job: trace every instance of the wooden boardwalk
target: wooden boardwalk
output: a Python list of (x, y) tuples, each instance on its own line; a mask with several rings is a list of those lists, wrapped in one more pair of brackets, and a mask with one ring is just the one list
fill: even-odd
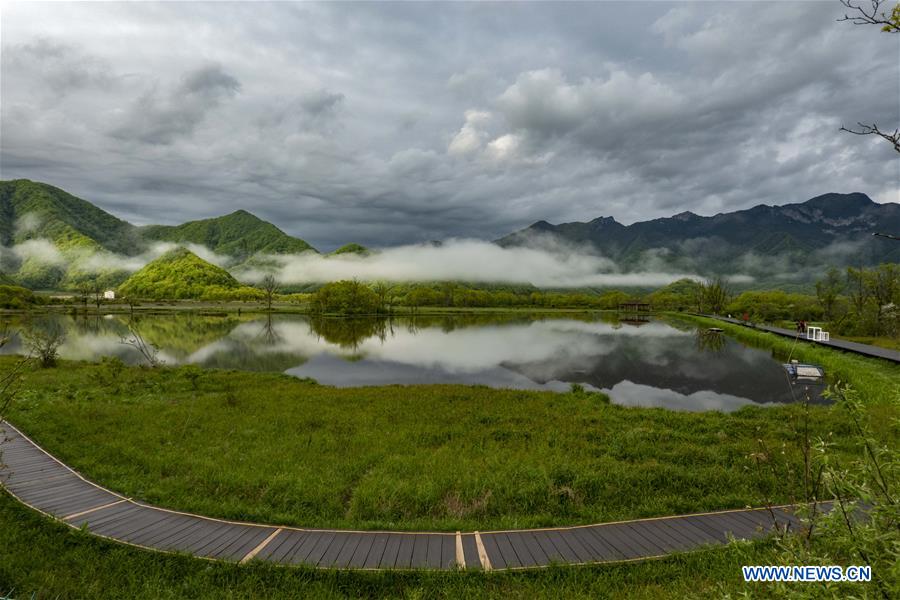
[(88, 481), (40, 448), (11, 424), (3, 422), (0, 427), (0, 483), (10, 494), (29, 507), (75, 528), (85, 527), (90, 533), (110, 540), (157, 551), (186, 553), (200, 558), (238, 562), (260, 560), (283, 564), (301, 564), (319, 568), (382, 569), (465, 569), (488, 570), (526, 569), (558, 564), (592, 564), (642, 560), (729, 542), (729, 538), (746, 539), (769, 535), (775, 526), (796, 528), (801, 525), (789, 506), (766, 509), (747, 509), (570, 527), (524, 530), (473, 532), (405, 532), (308, 529), (226, 521), (149, 506), (110, 491)]
[[(832, 339), (828, 341), (819, 341), (807, 340), (804, 334), (799, 337), (797, 331), (771, 326), (755, 324), (752, 328), (758, 330), (794, 339), (798, 339), (802, 342), (813, 344), (819, 344), (831, 348), (895, 362), (900, 364), (900, 352), (875, 346), (837, 339)], [(743, 321), (733, 318), (724, 317), (716, 315), (698, 315), (738, 325), (746, 325)]]

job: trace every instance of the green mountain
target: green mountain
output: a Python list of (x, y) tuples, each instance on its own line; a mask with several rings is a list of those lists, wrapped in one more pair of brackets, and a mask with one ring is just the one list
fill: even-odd
[(179, 243), (191, 243), (201, 245), (219, 254), (235, 257), (239, 260), (244, 259), (257, 253), (272, 254), (293, 254), (308, 251), (316, 251), (313, 247), (302, 239), (291, 237), (272, 224), (264, 221), (244, 210), (240, 210), (225, 216), (188, 222), (177, 226), (164, 226), (160, 225), (144, 227), (140, 231), (146, 239)]
[(118, 289), (119, 295), (127, 297), (146, 299), (216, 299), (224, 297), (230, 297), (243, 286), (225, 270), (207, 262), (185, 248), (177, 248), (149, 263), (129, 277)]
[[(3, 251), (0, 257), (0, 269), (13, 275), (18, 283), (35, 289), (74, 288), (84, 277), (83, 273), (70, 272), (72, 266), (80, 263), (88, 257), (106, 253), (132, 254), (140, 250), (142, 242), (135, 227), (87, 202), (53, 186), (28, 180), (0, 181), (0, 243), (4, 248), (18, 246), (18, 252)], [(114, 269), (104, 268), (100, 274), (105, 283), (122, 280), (122, 273), (115, 274)]]
[(362, 256), (366, 256), (370, 254), (370, 250), (364, 246), (356, 243), (349, 243), (329, 253), (328, 256), (332, 256), (344, 254), (354, 254)]
[(51, 241), (59, 250), (103, 248), (121, 254), (133, 254), (139, 237), (134, 226), (117, 218), (88, 202), (50, 185), (22, 179), (9, 181), (0, 181), (0, 244), (10, 246), (34, 239), (45, 239)]
[(114, 288), (129, 276), (117, 256), (134, 256), (146, 251), (156, 242), (192, 243), (205, 246), (217, 253), (230, 256), (239, 265), (255, 254), (290, 254), (316, 250), (303, 240), (289, 236), (275, 226), (243, 210), (221, 217), (190, 222), (176, 226), (151, 226), (139, 228), (106, 212), (87, 201), (47, 184), (21, 179), (0, 182), (0, 272), (9, 274), (16, 283), (34, 289), (76, 289), (83, 284)]

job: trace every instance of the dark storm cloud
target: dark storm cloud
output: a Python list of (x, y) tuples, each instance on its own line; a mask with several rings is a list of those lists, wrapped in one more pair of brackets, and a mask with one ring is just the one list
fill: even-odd
[(218, 107), (223, 101), (236, 95), (240, 89), (239, 81), (223, 71), (218, 65), (204, 67), (185, 73), (180, 84), (166, 92), (161, 92), (155, 87), (141, 95), (126, 113), (122, 122), (109, 132), (114, 137), (126, 141), (134, 140), (151, 144), (170, 144), (179, 136), (190, 136), (208, 113)]
[(344, 98), (343, 94), (330, 92), (326, 90), (318, 90), (302, 95), (298, 102), (302, 108), (311, 115), (317, 116), (334, 111)]
[(247, 209), (326, 250), (348, 241), (382, 246), (463, 236), (493, 238), (541, 219), (558, 222), (612, 215), (625, 223), (690, 210), (703, 215), (765, 203), (797, 202), (828, 191), (863, 191), (882, 201), (898, 201), (900, 166), (888, 144), (838, 133), (839, 126), (860, 120), (895, 126), (900, 120), (896, 59), (900, 37), (835, 21), (842, 13), (838, 2), (651, 3), (420, 4), (416, 3), (204, 3), (16, 4), (3, 9), (1, 176), (47, 180), (139, 223), (182, 221)]

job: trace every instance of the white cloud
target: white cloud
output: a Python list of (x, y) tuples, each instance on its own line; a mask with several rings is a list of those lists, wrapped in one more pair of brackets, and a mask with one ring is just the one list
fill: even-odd
[(465, 155), (473, 153), (481, 149), (482, 145), (488, 134), (484, 129), (490, 120), (492, 115), (488, 112), (471, 109), (465, 112), (465, 123), (459, 131), (453, 138), (450, 143), (447, 150), (450, 155)]
[[(281, 265), (277, 276), (285, 283), (325, 282), (346, 279), (404, 281), (424, 281), (449, 280), (487, 282), (530, 283), (539, 287), (636, 286), (660, 286), (690, 275), (682, 273), (648, 272), (620, 273), (611, 261), (599, 256), (572, 252), (571, 248), (557, 247), (556, 251), (532, 248), (504, 248), (480, 240), (456, 239), (437, 246), (427, 244), (395, 247), (375, 252), (367, 256), (341, 255), (328, 257), (309, 253), (291, 256), (273, 256), (269, 258)], [(250, 280), (259, 279), (262, 273), (246, 273), (243, 277)]]

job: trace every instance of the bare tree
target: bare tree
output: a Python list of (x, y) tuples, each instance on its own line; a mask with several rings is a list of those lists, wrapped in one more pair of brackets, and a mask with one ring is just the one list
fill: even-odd
[(261, 288), (264, 291), (267, 303), (267, 310), (271, 312), (273, 300), (279, 289), (279, 285), (277, 280), (274, 275), (268, 274), (262, 279)]
[(268, 313), (266, 321), (263, 325), (261, 333), (265, 344), (268, 346), (274, 346), (282, 341), (282, 338), (275, 328), (272, 319), (272, 315)]
[(159, 351), (157, 346), (145, 340), (134, 322), (130, 321), (128, 324), (129, 333), (121, 337), (120, 343), (133, 347), (139, 352), (150, 367), (158, 367), (165, 363), (158, 357)]
[[(893, 34), (900, 33), (900, 2), (895, 4), (889, 15), (885, 6), (885, 0), (840, 0), (841, 4), (850, 11), (837, 21), (847, 21), (857, 25), (876, 25), (881, 26), (881, 31)], [(871, 135), (876, 135), (891, 143), (895, 151), (900, 152), (900, 129), (896, 129), (892, 132), (880, 129), (876, 123), (868, 124), (858, 122), (856, 129), (842, 126), (840, 130), (856, 135), (866, 136)]]
[(882, 131), (878, 128), (877, 124), (868, 125), (858, 122), (857, 125), (859, 129), (853, 129), (842, 126), (840, 130), (856, 135), (866, 136), (869, 135), (876, 135), (884, 139), (892, 144), (895, 151), (900, 152), (900, 129), (896, 129), (890, 133)]
[(90, 297), (91, 291), (91, 287), (87, 282), (79, 284), (78, 289), (79, 296), (84, 308), (85, 312), (87, 312), (87, 307)]
[(104, 292), (103, 288), (99, 284), (98, 282), (93, 285), (92, 291), (94, 302), (96, 306), (98, 313), (100, 312), (101, 306), (104, 300)]
[(134, 297), (130, 296), (122, 297), (122, 301), (129, 306), (130, 316), (133, 320), (134, 316), (134, 312), (135, 306), (139, 303)]
[(857, 25), (880, 25), (882, 31), (890, 33), (900, 33), (900, 2), (894, 6), (889, 15), (883, 7), (885, 0), (840, 0), (841, 4), (851, 11), (838, 20), (839, 22), (848, 21)]

